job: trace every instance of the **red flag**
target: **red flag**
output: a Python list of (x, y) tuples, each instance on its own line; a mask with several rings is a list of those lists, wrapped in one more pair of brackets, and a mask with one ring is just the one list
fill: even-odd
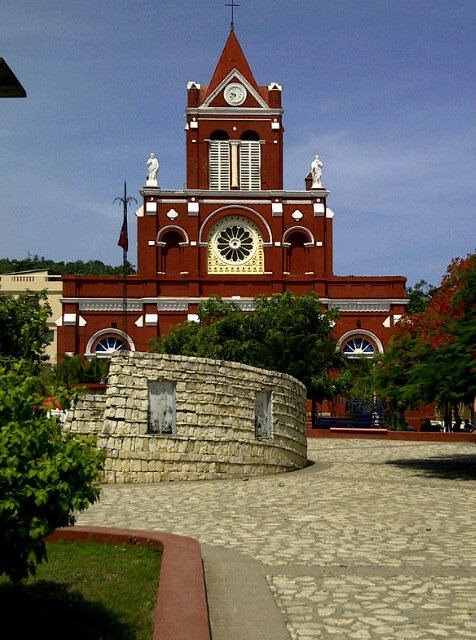
[(128, 236), (127, 219), (128, 218), (124, 217), (123, 223), (120, 234), (119, 240), (118, 242), (118, 246), (122, 248), (126, 251), (128, 250)]

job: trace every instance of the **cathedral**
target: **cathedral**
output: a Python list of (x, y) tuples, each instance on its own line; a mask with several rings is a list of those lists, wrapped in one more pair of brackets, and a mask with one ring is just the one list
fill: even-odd
[(329, 193), (322, 184), (322, 161), (316, 156), (300, 190), (283, 190), (283, 155), (282, 86), (276, 82), (259, 86), (232, 28), (208, 86), (191, 80), (187, 85), (186, 126), (186, 189), (168, 189), (161, 185), (157, 158), (151, 153), (145, 187), (141, 190), (142, 202), (137, 212), (137, 274), (125, 277), (63, 276), (63, 312), (58, 321), (58, 353), (105, 356), (119, 350), (147, 351), (152, 338), (166, 334), (174, 324), (189, 320), (196, 321), (199, 302), (215, 295), (238, 304), (243, 311), (253, 311), (253, 298), (259, 294), (271, 295), (289, 290), (299, 295), (313, 290), (327, 308), (338, 309), (341, 313), (334, 330), (340, 349), (349, 357), (370, 357), (384, 350), (395, 324), (404, 312), (406, 303), (405, 278), (400, 276), (371, 277), (337, 276), (333, 274), (333, 213), (327, 203)]

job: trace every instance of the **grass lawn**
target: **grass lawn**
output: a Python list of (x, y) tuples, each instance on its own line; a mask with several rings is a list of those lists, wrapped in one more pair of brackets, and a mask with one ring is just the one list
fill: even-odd
[(38, 567), (37, 576), (17, 586), (8, 582), (4, 576), (0, 580), (0, 607), (2, 623), (2, 638), (20, 640), (31, 638), (54, 640), (60, 639), (103, 640), (151, 640), (152, 617), (156, 599), (161, 557), (161, 552), (152, 547), (136, 545), (117, 545), (96, 543), (56, 542), (47, 545), (49, 561)]

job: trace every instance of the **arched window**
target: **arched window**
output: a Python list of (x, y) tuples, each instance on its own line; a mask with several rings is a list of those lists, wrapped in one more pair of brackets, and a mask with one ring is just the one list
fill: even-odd
[(247, 130), (240, 136), (240, 140), (245, 141), (259, 141), (260, 139), (259, 134), (255, 131), (251, 130)]
[(108, 328), (96, 332), (88, 341), (85, 354), (88, 357), (94, 356), (101, 357), (109, 357), (114, 353), (122, 351), (135, 351), (135, 347), (130, 337), (124, 332), (114, 328)]
[(228, 133), (222, 130), (216, 130), (210, 135), (209, 144), (209, 189), (214, 190), (222, 190), (239, 189), (248, 191), (261, 189), (261, 144), (258, 132), (250, 130), (245, 131), (238, 140), (230, 140)]
[(178, 275), (182, 269), (182, 253), (180, 244), (183, 242), (183, 238), (179, 232), (175, 230), (170, 230), (161, 237), (161, 240), (164, 244), (162, 248), (162, 271), (168, 275)]
[(215, 140), (220, 141), (229, 140), (229, 136), (228, 133), (223, 130), (216, 130), (210, 134), (210, 140)]
[(298, 274), (304, 274), (307, 270), (307, 256), (305, 244), (309, 242), (309, 238), (301, 231), (295, 231), (290, 234), (287, 239), (288, 246), (287, 250), (288, 256), (288, 262), (287, 269), (289, 273), (293, 275)]
[(342, 350), (344, 354), (350, 357), (372, 357), (375, 353), (375, 348), (373, 344), (367, 338), (363, 337), (354, 337), (347, 340), (343, 346)]
[(124, 351), (128, 350), (126, 341), (121, 337), (117, 335), (107, 335), (99, 339), (98, 339), (94, 346), (94, 352), (99, 356), (109, 356), (114, 353), (118, 351)]
[(338, 347), (347, 358), (372, 358), (378, 353), (383, 353), (383, 346), (380, 340), (371, 332), (364, 330), (354, 330), (356, 331), (351, 331), (342, 336), (338, 342)]

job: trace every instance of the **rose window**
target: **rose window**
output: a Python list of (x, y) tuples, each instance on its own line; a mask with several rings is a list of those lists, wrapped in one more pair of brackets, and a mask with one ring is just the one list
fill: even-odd
[(235, 264), (241, 263), (249, 259), (253, 253), (254, 245), (253, 237), (249, 229), (235, 225), (224, 228), (217, 234), (216, 242), (217, 250), (221, 258), (226, 261)]
[(223, 219), (214, 225), (210, 232), (208, 241), (207, 260), (208, 273), (255, 274), (264, 272), (264, 261), (263, 242), (259, 228), (253, 221), (243, 216), (232, 215)]

